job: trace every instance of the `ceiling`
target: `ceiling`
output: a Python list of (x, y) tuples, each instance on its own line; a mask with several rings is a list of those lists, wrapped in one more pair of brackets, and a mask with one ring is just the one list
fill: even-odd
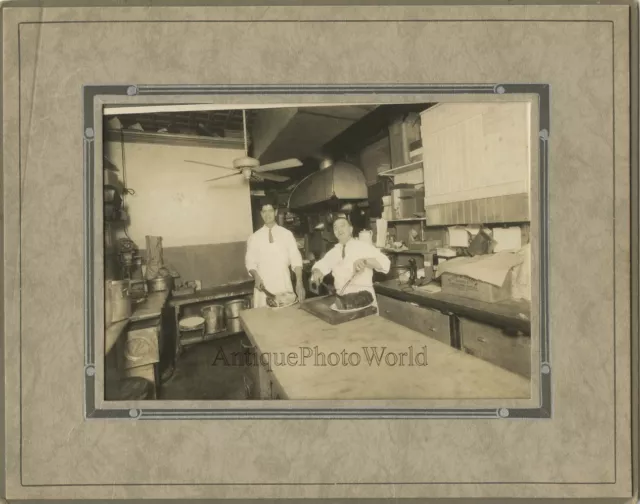
[[(158, 132), (166, 128), (168, 133), (215, 137), (224, 137), (228, 136), (243, 137), (243, 123), (242, 110), (226, 110), (222, 111), (167, 112), (162, 112), (143, 114), (135, 114), (119, 115), (118, 118), (125, 129), (137, 123), (147, 132)], [(250, 130), (255, 116), (255, 111), (246, 111), (248, 129)]]
[[(294, 157), (304, 162), (302, 167), (276, 171), (277, 174), (291, 177), (290, 181), (282, 183), (262, 182), (258, 187), (284, 188), (318, 170), (319, 154), (328, 155), (336, 161), (356, 155), (364, 147), (387, 133), (390, 119), (409, 112), (423, 110), (432, 104), (403, 104), (372, 106), (357, 105), (318, 107), (298, 107), (264, 110), (246, 110), (248, 136), (253, 138), (252, 155), (257, 156), (263, 164)], [(118, 115), (118, 119), (126, 130), (137, 123), (148, 133), (158, 132), (214, 138), (243, 139), (243, 110), (216, 110), (210, 111), (163, 112)]]

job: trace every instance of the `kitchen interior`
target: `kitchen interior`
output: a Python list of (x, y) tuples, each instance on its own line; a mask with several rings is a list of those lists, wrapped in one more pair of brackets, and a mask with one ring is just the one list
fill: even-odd
[[(529, 398), (533, 366), (531, 342), (531, 199), (531, 106), (529, 102), (446, 102), (429, 103), (269, 106), (235, 109), (204, 105), (186, 105), (107, 107), (104, 111), (104, 168), (105, 400), (204, 400), (476, 398)], [(252, 308), (254, 281), (245, 268), (246, 241), (262, 224), (259, 207), (266, 196), (277, 200), (277, 222), (294, 234), (302, 258), (306, 301), (287, 308)], [(367, 240), (391, 259), (390, 273), (373, 275), (378, 309), (341, 313), (326, 309), (326, 301), (336, 294), (330, 274), (319, 286), (309, 282), (314, 263), (337, 243), (331, 225), (338, 217), (348, 217), (357, 240)], [(363, 366), (319, 369), (296, 366), (272, 368), (227, 362), (230, 355), (282, 352), (317, 343), (338, 351), (368, 345), (402, 349), (410, 344), (429, 348), (429, 366), (370, 370)]]

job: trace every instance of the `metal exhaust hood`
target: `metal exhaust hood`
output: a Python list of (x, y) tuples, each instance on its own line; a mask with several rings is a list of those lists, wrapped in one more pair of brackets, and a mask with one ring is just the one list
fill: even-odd
[(342, 161), (334, 163), (328, 160), (323, 160), (321, 168), (304, 179), (293, 189), (289, 199), (289, 209), (298, 209), (335, 199), (342, 200), (365, 200), (369, 197), (364, 173), (355, 165)]

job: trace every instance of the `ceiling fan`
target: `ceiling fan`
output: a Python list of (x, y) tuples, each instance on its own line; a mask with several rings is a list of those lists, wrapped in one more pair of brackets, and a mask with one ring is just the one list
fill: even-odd
[(284, 182), (289, 180), (289, 177), (270, 173), (269, 172), (277, 170), (300, 167), (304, 164), (298, 159), (292, 158), (263, 165), (256, 159), (248, 156), (247, 128), (246, 121), (246, 111), (242, 110), (243, 122), (245, 156), (238, 158), (233, 161), (233, 167), (223, 166), (199, 161), (185, 160), (187, 162), (220, 168), (234, 171), (234, 173), (206, 180), (208, 182), (235, 176), (242, 175), (248, 181), (252, 180), (257, 181), (267, 180), (277, 182)]

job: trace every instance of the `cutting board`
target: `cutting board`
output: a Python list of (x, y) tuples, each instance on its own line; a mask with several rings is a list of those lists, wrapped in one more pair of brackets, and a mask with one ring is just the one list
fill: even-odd
[(378, 310), (374, 305), (357, 311), (346, 313), (340, 313), (333, 310), (329, 307), (334, 303), (335, 295), (331, 295), (318, 298), (313, 298), (303, 302), (300, 306), (302, 309), (312, 314), (330, 324), (335, 325), (351, 321), (357, 319), (376, 314)]

